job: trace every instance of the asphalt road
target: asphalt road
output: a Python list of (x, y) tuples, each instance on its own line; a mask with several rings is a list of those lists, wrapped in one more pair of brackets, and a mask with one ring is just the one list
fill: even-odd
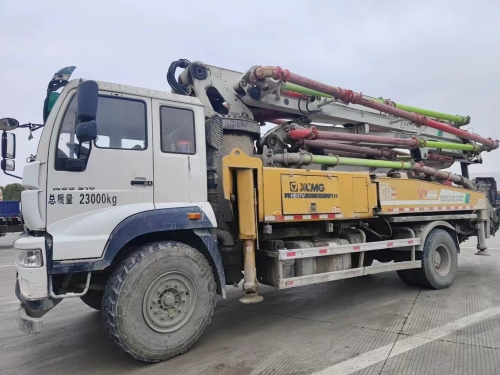
[(138, 362), (123, 354), (108, 341), (101, 327), (100, 314), (83, 304), (79, 299), (65, 300), (45, 316), (43, 333), (28, 336), (18, 330), (16, 321), (17, 303), (13, 292), (15, 275), (11, 236), (0, 238), (0, 374), (204, 374), (240, 375), (255, 374), (440, 374), (500, 374), (500, 238), (489, 240), (491, 256), (474, 256), (475, 242), (465, 244), (459, 258), (459, 273), (452, 287), (446, 290), (434, 291), (410, 287), (400, 281), (395, 273), (381, 274), (282, 291), (266, 288), (260, 289), (265, 301), (256, 305), (242, 305), (238, 303), (239, 291), (230, 287), (227, 300), (219, 299), (212, 322), (201, 340), (187, 353), (166, 362), (152, 365)]

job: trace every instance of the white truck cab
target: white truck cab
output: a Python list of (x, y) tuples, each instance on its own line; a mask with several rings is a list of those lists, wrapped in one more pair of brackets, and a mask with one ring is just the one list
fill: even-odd
[[(21, 329), (30, 332), (39, 332), (41, 328), (41, 317), (63, 298), (80, 297), (91, 305), (90, 299), (101, 300), (103, 291), (99, 289), (95, 297), (88, 298), (94, 279), (114, 261), (118, 252), (133, 239), (143, 236), (150, 236), (166, 227), (173, 231), (198, 230), (198, 239), (206, 243), (209, 252), (216, 249), (213, 230), (216, 226), (215, 214), (207, 199), (204, 109), (197, 98), (103, 82), (72, 80), (66, 84), (46, 119), (35, 160), (24, 168), (22, 184), (26, 190), (22, 192), (23, 219), (27, 230), (15, 243), (17, 279), (16, 293), (22, 302), (20, 313)], [(79, 292), (66, 292), (72, 274), (83, 285)], [(219, 265), (218, 283), (220, 292), (224, 293), (223, 270)]]

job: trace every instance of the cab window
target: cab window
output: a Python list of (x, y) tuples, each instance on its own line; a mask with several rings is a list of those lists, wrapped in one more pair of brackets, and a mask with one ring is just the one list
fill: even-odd
[(192, 110), (165, 106), (160, 106), (160, 113), (161, 141), (161, 151), (167, 153), (176, 153), (193, 155), (196, 153), (195, 142), (195, 131), (194, 114)]
[[(96, 120), (98, 136), (94, 143), (96, 148), (139, 151), (147, 149), (147, 129), (146, 106), (145, 102), (138, 100), (133, 100), (124, 98), (107, 96), (99, 96), (97, 116)], [(77, 102), (76, 95), (74, 95), (65, 113), (59, 133), (55, 166), (55, 170), (65, 170), (65, 160), (69, 158), (76, 159), (78, 142), (75, 135)], [(81, 149), (80, 158), (85, 158), (89, 148), (88, 142), (83, 144)]]

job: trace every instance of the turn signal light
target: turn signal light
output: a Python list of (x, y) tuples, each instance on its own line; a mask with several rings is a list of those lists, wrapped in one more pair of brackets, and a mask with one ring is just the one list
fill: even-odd
[(201, 213), (188, 213), (187, 215), (189, 220), (197, 220), (201, 219), (202, 216)]

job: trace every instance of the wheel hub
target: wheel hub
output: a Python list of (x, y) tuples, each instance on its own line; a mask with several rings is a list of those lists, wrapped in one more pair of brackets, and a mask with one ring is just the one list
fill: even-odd
[(197, 293), (195, 285), (191, 278), (185, 274), (180, 272), (168, 272), (161, 275), (152, 282), (146, 291), (143, 302), (143, 315), (148, 325), (154, 330), (161, 333), (166, 333), (175, 331), (182, 327), (189, 319), (193, 313), (196, 305)]
[(447, 276), (451, 269), (451, 253), (447, 246), (442, 244), (436, 247), (434, 251), (433, 259), (434, 267), (435, 271), (441, 276)]
[(440, 265), (441, 261), (441, 254), (440, 256), (439, 252), (435, 252), (434, 255), (434, 264), (437, 268)]
[(164, 294), (161, 300), (162, 307), (164, 308), (168, 308), (172, 307), (175, 303), (176, 301), (176, 297), (174, 293), (169, 292), (165, 294)]

